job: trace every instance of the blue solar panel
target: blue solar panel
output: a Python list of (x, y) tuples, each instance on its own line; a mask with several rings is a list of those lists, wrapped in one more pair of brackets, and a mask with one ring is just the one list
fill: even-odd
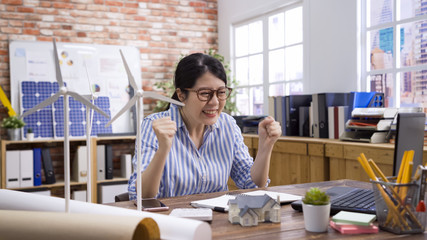
[[(36, 138), (41, 138), (64, 137), (64, 122), (63, 97), (61, 97), (52, 105), (50, 105), (24, 118), (26, 125), (24, 128), (24, 136), (26, 136), (26, 132), (28, 128), (32, 128)], [(21, 84), (21, 113), (27, 111), (36, 105), (40, 103), (54, 94), (59, 90), (58, 83), (23, 81)], [(84, 137), (86, 130), (86, 106), (69, 96), (69, 137)], [(104, 125), (110, 120), (96, 112), (94, 112), (92, 127), (92, 136), (95, 136), (100, 133), (112, 133), (112, 125), (105, 129)], [(105, 112), (109, 115), (111, 115), (109, 97), (98, 97), (94, 104), (101, 108)]]
[[(106, 128), (105, 126), (108, 122), (111, 119), (108, 119), (102, 115), (95, 111), (93, 115), (92, 130), (92, 131), (91, 135), (94, 136), (98, 135), (100, 133), (112, 133), (112, 127), (110, 124), (110, 126)], [(94, 103), (97, 106), (111, 117), (110, 106), (110, 102), (108, 97), (103, 97), (101, 96), (96, 99)]]
[[(52, 83), (48, 82), (42, 82), (23, 81), (21, 84), (21, 113), (23, 113), (40, 103), (49, 97), (53, 94), (52, 89)], [(52, 106), (47, 106), (41, 110), (34, 113), (28, 116), (23, 119), (26, 124), (24, 127), (23, 132), (24, 137), (26, 137), (27, 130), (30, 128), (33, 130), (35, 138), (53, 138), (52, 115)]]

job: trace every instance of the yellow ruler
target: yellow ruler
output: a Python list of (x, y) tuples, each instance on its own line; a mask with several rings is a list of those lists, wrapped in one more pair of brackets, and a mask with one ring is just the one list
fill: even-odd
[(16, 116), (16, 113), (12, 107), (10, 102), (3, 90), (1, 86), (0, 87), (0, 100), (4, 106), (8, 109), (8, 112), (9, 116)]

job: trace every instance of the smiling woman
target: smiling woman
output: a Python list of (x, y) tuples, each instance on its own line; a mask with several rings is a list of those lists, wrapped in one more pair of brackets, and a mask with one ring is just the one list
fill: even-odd
[[(142, 124), (142, 142), (135, 144), (142, 149), (142, 185), (135, 188), (136, 171), (129, 180), (130, 199), (135, 199), (137, 190), (142, 192), (142, 198), (169, 197), (192, 194), (222, 191), (228, 190), (227, 182), (230, 176), (239, 188), (248, 188), (263, 187), (269, 184), (268, 175), (271, 152), (274, 144), (281, 134), (280, 124), (269, 117), (259, 124), (259, 149), (255, 162), (249, 154), (248, 149), (244, 143), (241, 132), (234, 119), (223, 111), (232, 90), (227, 87), (227, 75), (221, 62), (214, 57), (201, 53), (195, 53), (183, 58), (176, 67), (174, 82), (175, 90), (172, 98), (184, 103), (183, 108), (171, 103), (168, 110), (153, 114), (145, 118)], [(132, 161), (136, 170), (136, 156)]]
[[(235, 77), (231, 74), (231, 70), (230, 65), (221, 54), (219, 54), (216, 50), (212, 48), (205, 52), (205, 54), (210, 56), (218, 60), (223, 65), (227, 78), (227, 85), (232, 88), (237, 87), (238, 83)], [(226, 103), (224, 107), (224, 112), (231, 114), (237, 114), (240, 112), (237, 107), (235, 99), (236, 95), (236, 91), (230, 91)], [(167, 81), (159, 82), (155, 83), (155, 86), (163, 91), (168, 96), (172, 96), (175, 91), (174, 83), (172, 79), (171, 81)], [(158, 100), (155, 107), (152, 112), (160, 112), (166, 110), (170, 103), (162, 101)]]

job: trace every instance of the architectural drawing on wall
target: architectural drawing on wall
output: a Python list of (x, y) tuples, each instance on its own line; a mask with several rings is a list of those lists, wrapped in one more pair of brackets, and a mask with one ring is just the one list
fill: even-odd
[(254, 226), (258, 225), (258, 222), (267, 222), (280, 223), (280, 216), (281, 218), (280, 209), (281, 209), (279, 195), (277, 200), (275, 200), (266, 194), (262, 196), (251, 196), (241, 194), (243, 195), (237, 195), (235, 199), (229, 200), (229, 210), (228, 217), (230, 222), (234, 224), (239, 224), (242, 226)]

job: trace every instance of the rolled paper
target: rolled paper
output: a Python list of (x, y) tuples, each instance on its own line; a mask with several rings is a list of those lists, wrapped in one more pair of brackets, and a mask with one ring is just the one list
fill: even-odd
[[(208, 223), (196, 220), (181, 218), (155, 213), (140, 211), (112, 206), (90, 203), (73, 200), (70, 200), (70, 213), (76, 213), (95, 214), (121, 216), (137, 216), (143, 218), (152, 218), (157, 224), (160, 230), (161, 239), (193, 239), (208, 240), (212, 238), (212, 231), (210, 226)], [(4, 189), (0, 189), (0, 209), (7, 210), (37, 211), (46, 212), (64, 212), (65, 199), (61, 198), (47, 196)]]
[(4, 210), (0, 210), (0, 225), (1, 239), (7, 240), (10, 239), (26, 239), (39, 240), (52, 239), (71, 240), (76, 239), (109, 240), (144, 239), (150, 240), (160, 239), (160, 231), (155, 221), (151, 218), (143, 218), (139, 216), (120, 216), (92, 214), (54, 212), (22, 211)]

